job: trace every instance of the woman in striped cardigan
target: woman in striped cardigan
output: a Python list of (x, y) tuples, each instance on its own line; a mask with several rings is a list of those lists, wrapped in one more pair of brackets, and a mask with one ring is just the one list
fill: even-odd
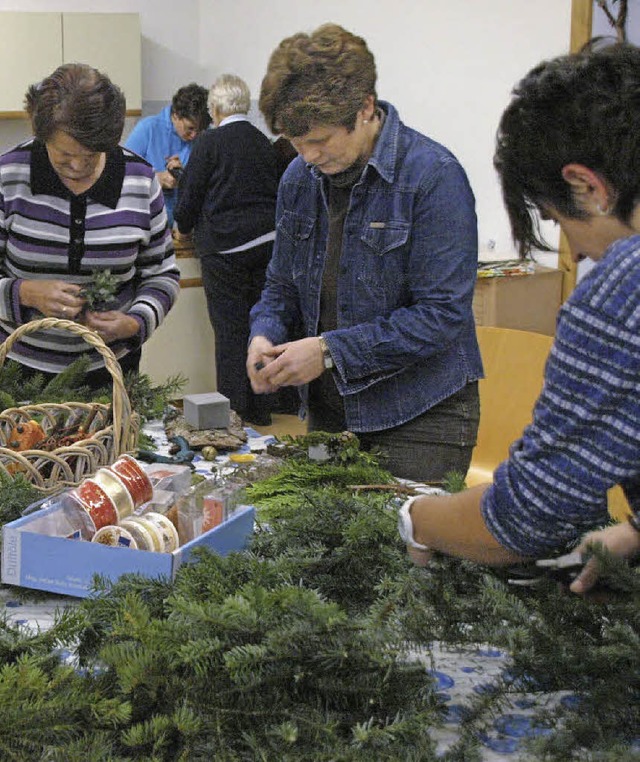
[[(95, 330), (112, 349), (124, 370), (138, 369), (142, 345), (170, 311), (179, 291), (179, 279), (161, 190), (152, 168), (145, 161), (118, 144), (124, 127), (125, 101), (122, 91), (100, 72), (84, 64), (65, 64), (38, 84), (30, 87), (26, 95), (26, 107), (35, 136), (0, 156), (0, 342), (21, 324), (46, 315), (76, 320)], [(91, 355), (87, 382), (95, 388), (110, 381), (101, 357), (78, 336), (58, 327), (26, 335), (8, 354), (28, 371), (56, 375), (83, 354)], [(107, 311), (88, 311), (83, 291), (97, 273), (108, 269), (118, 282), (114, 303)]]

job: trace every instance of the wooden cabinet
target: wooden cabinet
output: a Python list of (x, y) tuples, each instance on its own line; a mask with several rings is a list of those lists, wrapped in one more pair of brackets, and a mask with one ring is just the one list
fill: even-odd
[(141, 40), (139, 15), (135, 13), (70, 13), (48, 12), (0, 12), (0, 23), (3, 34), (3, 41), (0, 47), (0, 118), (24, 118), (24, 96), (29, 85), (39, 81), (64, 63), (80, 62), (89, 64), (106, 73), (125, 93), (127, 101), (127, 113), (134, 116), (141, 114)]
[(503, 327), (535, 332), (554, 336), (557, 313), (561, 304), (563, 272), (559, 270), (536, 265), (533, 273), (528, 274), (486, 278), (479, 278), (476, 284), (473, 301), (473, 312), (477, 325)]
[(139, 17), (137, 13), (62, 13), (63, 46), (63, 62), (80, 62), (87, 63), (108, 75), (110, 79), (124, 91), (127, 104), (127, 113), (132, 115), (141, 113), (142, 96), (141, 89), (141, 37)]
[(3, 40), (0, 49), (0, 111), (3, 116), (11, 116), (5, 112), (15, 112), (14, 116), (23, 116), (24, 96), (29, 85), (40, 80), (59, 66), (62, 62), (62, 19), (60, 13), (41, 13), (1, 12), (0, 19)]

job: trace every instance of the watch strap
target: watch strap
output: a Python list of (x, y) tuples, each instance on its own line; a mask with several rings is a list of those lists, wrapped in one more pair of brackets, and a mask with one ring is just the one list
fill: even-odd
[(332, 369), (334, 366), (334, 362), (332, 357), (327, 343), (324, 337), (321, 334), (318, 338), (323, 357), (323, 363), (325, 369)]
[(413, 524), (410, 512), (413, 501), (425, 495), (414, 495), (406, 500), (400, 508), (398, 516), (398, 528), (400, 536), (407, 546), (419, 550), (429, 550), (427, 546), (415, 541), (413, 533)]

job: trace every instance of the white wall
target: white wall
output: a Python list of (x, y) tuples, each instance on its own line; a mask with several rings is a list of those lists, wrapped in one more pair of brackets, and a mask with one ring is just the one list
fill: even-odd
[[(282, 38), (299, 31), (310, 31), (323, 22), (337, 22), (366, 39), (375, 56), (378, 70), (378, 96), (394, 103), (405, 123), (432, 136), (452, 149), (467, 170), (476, 196), (481, 250), (484, 259), (514, 257), (509, 228), (492, 162), (494, 138), (500, 114), (508, 102), (510, 89), (530, 68), (544, 58), (569, 51), (571, 4), (568, 0), (482, 0), (396, 0), (392, 2), (362, 0), (276, 0), (200, 0), (200, 46), (202, 67), (214, 76), (231, 70), (247, 80), (256, 98), (269, 56)], [(557, 244), (557, 232), (549, 230), (549, 241)], [(490, 241), (495, 241), (495, 251), (487, 251)]]
[[(398, 0), (394, 2), (363, 0), (181, 0), (35, 0), (0, 0), (0, 10), (42, 11), (139, 12), (142, 31), (142, 105), (168, 101), (178, 87), (192, 80), (208, 86), (222, 71), (233, 71), (247, 80), (256, 99), (270, 53), (283, 38), (300, 30), (310, 31), (320, 24), (332, 20), (365, 37), (377, 60), (379, 97), (394, 102), (405, 122), (439, 140), (454, 151), (466, 169), (476, 194), (481, 248), (484, 258), (507, 258), (514, 255), (508, 225), (492, 163), (494, 135), (500, 115), (517, 80), (542, 59), (568, 50), (571, 8), (570, 0), (482, 0)], [(0, 121), (0, 152), (30, 134), (25, 122)], [(558, 236), (551, 230), (549, 239), (555, 243)], [(488, 251), (490, 241), (495, 241), (495, 251)], [(132, 125), (128, 119), (125, 135)]]

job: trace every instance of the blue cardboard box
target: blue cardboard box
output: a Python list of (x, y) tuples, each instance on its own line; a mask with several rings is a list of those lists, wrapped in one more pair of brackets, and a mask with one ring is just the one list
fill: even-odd
[(53, 507), (43, 508), (5, 525), (2, 529), (2, 555), (1, 578), (4, 584), (33, 588), (78, 597), (90, 596), (94, 575), (98, 574), (115, 581), (125, 573), (137, 573), (150, 577), (167, 577), (173, 579), (179, 567), (189, 560), (195, 548), (205, 546), (222, 556), (245, 548), (253, 531), (255, 511), (252, 506), (239, 506), (226, 521), (183, 545), (170, 554), (109, 546), (82, 540), (44, 534)]

